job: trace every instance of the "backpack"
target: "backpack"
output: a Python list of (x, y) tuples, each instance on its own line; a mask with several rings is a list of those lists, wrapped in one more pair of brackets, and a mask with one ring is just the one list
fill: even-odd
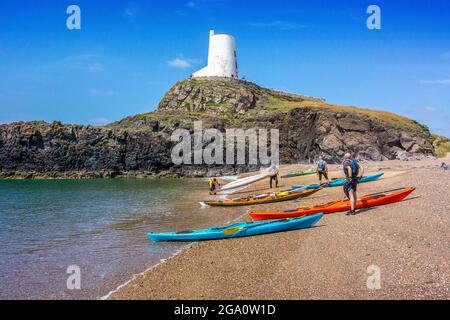
[(364, 175), (364, 167), (362, 166), (358, 163), (357, 164), (358, 169), (357, 172), (358, 170), (357, 177), (358, 179), (362, 178)]
[(317, 166), (317, 168), (323, 171), (324, 171), (326, 166), (324, 161), (320, 161)]
[[(359, 165), (357, 161), (353, 159), (350, 159), (348, 163), (350, 166), (352, 170), (352, 177), (350, 178), (356, 179), (362, 177), (364, 172), (363, 168)], [(344, 170), (347, 171), (347, 163), (344, 163)]]

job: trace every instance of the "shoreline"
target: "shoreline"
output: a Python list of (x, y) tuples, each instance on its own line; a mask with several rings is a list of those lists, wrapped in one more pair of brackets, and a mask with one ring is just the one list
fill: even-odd
[(192, 174), (180, 174), (169, 171), (154, 172), (138, 171), (121, 172), (101, 171), (94, 171), (90, 172), (80, 171), (55, 172), (49, 173), (23, 172), (0, 172), (0, 180), (78, 180), (101, 179), (166, 179), (203, 178), (207, 178), (211, 176), (221, 176), (221, 178), (227, 180), (228, 177), (230, 181), (235, 177), (244, 174), (249, 174), (259, 172), (259, 170), (240, 172), (234, 172), (220, 173), (212, 175), (211, 172), (203, 174), (200, 174), (196, 171), (194, 169)]
[(108, 292), (107, 294), (97, 298), (96, 300), (108, 300), (113, 294), (118, 293), (120, 289), (124, 287), (133, 281), (140, 276), (142, 276), (146, 273), (159, 266), (174, 258), (178, 255), (185, 250), (188, 250), (195, 243), (190, 243), (177, 250), (169, 257), (165, 259), (161, 259), (160, 262), (150, 267), (139, 273), (134, 274), (131, 278), (122, 284), (121, 284), (114, 289)]
[[(120, 291), (124, 287), (139, 277), (144, 275), (151, 270), (160, 266), (175, 258), (180, 254), (189, 249), (197, 243), (195, 242), (190, 242), (178, 249), (173, 253), (169, 257), (161, 259), (160, 261), (153, 265), (145, 269), (144, 271), (133, 274), (128, 280), (121, 284), (115, 287), (115, 289), (111, 290), (106, 294), (102, 296), (98, 296), (95, 300), (108, 300), (111, 296)], [(237, 217), (223, 223), (224, 224), (231, 224), (236, 222), (242, 219), (245, 214), (241, 214), (241, 215)], [(225, 176), (219, 178), (229, 181), (231, 181), (238, 178), (240, 176)], [(221, 194), (217, 195), (220, 199), (225, 200), (231, 194)], [(199, 203), (203, 208), (209, 206)], [(244, 187), (236, 190), (241, 191), (246, 188)]]
[[(152, 266), (151, 266), (143, 271), (132, 275), (130, 279), (121, 284), (114, 289), (108, 292), (107, 294), (97, 298), (96, 300), (109, 300), (111, 296), (117, 293), (123, 288), (141, 276), (145, 276), (146, 273), (162, 265), (175, 258), (182, 253), (192, 248), (197, 242), (190, 242), (181, 248), (175, 251), (170, 257), (163, 259), (159, 262)], [(243, 215), (230, 221), (223, 223), (226, 224), (231, 224), (241, 219)]]
[(76, 171), (54, 172), (38, 172), (30, 171), (32, 172), (24, 171), (0, 172), (0, 179), (5, 180), (77, 180), (100, 179), (148, 179), (171, 178), (177, 178), (198, 177), (196, 176), (187, 176), (181, 175), (168, 171), (162, 171), (157, 173), (148, 171), (135, 171), (121, 172), (105, 171), (99, 170), (101, 171)]
[[(237, 250), (230, 243), (237, 243), (239, 248), (250, 256), (254, 253), (255, 243), (268, 243), (266, 238), (292, 238), (292, 232), (228, 240), (191, 243), (177, 254), (166, 261), (160, 263), (137, 275), (108, 294), (105, 299), (231, 299), (273, 299), (269, 290), (258, 298), (251, 295), (229, 296), (225, 293), (204, 294), (200, 295), (193, 294), (191, 290), (185, 288), (187, 282), (191, 285), (199, 286), (179, 273), (185, 269), (193, 271), (198, 270), (200, 275), (194, 278), (199, 278), (209, 286), (217, 287), (217, 279), (211, 279), (205, 282), (203, 278), (208, 277), (208, 272), (227, 273), (226, 269), (218, 267), (213, 269), (206, 267), (209, 271), (205, 272), (197, 265), (196, 260), (207, 261), (214, 265), (214, 259), (210, 261), (211, 256), (215, 256), (217, 260), (223, 262), (223, 257), (217, 256), (217, 251), (224, 252)], [(450, 157), (446, 158), (406, 162), (393, 160), (389, 161), (363, 163), (370, 172), (382, 170), (386, 172), (385, 179), (393, 179), (397, 181), (412, 170), (421, 170), (420, 176), (422, 171), (436, 168), (440, 162), (449, 161)], [(326, 202), (328, 198), (333, 197), (337, 190), (331, 190), (325, 194), (314, 197), (301, 202), (321, 203)], [(314, 180), (315, 175), (311, 177), (297, 177), (283, 180), (279, 189), (284, 189), (299, 181)], [(281, 174), (294, 169), (312, 167), (307, 165), (281, 165)], [(237, 194), (252, 194), (254, 189), (259, 189), (266, 182), (260, 182)], [(425, 296), (431, 298), (441, 296), (450, 298), (450, 294), (447, 287), (447, 291), (441, 291)], [(299, 231), (300, 236), (311, 232), (317, 233), (319, 229), (323, 229), (323, 221), (318, 227)], [(360, 293), (352, 298), (383, 298), (387, 296), (381, 295), (368, 296)], [(250, 209), (271, 210), (275, 205), (255, 206)], [(239, 282), (240, 274), (235, 274), (235, 277), (226, 277), (225, 281)], [(343, 218), (339, 214), (325, 216), (326, 220), (330, 219)], [(295, 206), (292, 202), (282, 203), (284, 208)], [(178, 294), (169, 294), (171, 288), (179, 289)], [(243, 207), (241, 218), (245, 216), (247, 207)], [(230, 268), (239, 268), (239, 263), (234, 263)], [(377, 207), (384, 211), (390, 211), (388, 207)], [(252, 264), (261, 265), (262, 261), (252, 261)], [(330, 175), (333, 176), (340, 173), (333, 170)], [(323, 298), (323, 296), (310, 297), (311, 299)], [(445, 282), (450, 281), (447, 272)], [(387, 297), (396, 298), (388, 293)], [(433, 169), (433, 175), (439, 171)], [(338, 295), (331, 298), (343, 298)], [(378, 188), (367, 188), (376, 191)], [(293, 296), (287, 296), (289, 300)], [(335, 165), (330, 165), (334, 169)], [(244, 263), (244, 267), (249, 265)]]

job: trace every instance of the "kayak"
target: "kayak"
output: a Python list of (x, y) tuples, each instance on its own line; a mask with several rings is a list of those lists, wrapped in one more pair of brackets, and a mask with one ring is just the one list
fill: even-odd
[[(315, 214), (319, 212), (326, 214), (337, 212), (347, 211), (351, 209), (350, 205), (350, 201), (343, 201), (337, 200), (325, 204), (313, 206), (305, 206), (292, 210), (276, 212), (252, 212), (248, 214), (256, 221), (263, 220), (285, 218), (290, 218), (300, 216)], [(357, 200), (356, 209), (359, 209), (377, 206), (389, 204), (401, 201), (404, 199), (416, 189), (415, 187), (408, 187), (396, 191), (364, 196)]]
[(238, 206), (247, 206), (252, 205), (272, 203), (293, 200), (306, 197), (311, 195), (317, 192), (323, 188), (319, 188), (317, 189), (312, 189), (308, 190), (302, 189), (296, 189), (284, 191), (268, 194), (264, 194), (252, 196), (232, 199), (220, 201), (204, 201), (205, 204), (211, 206), (219, 206), (223, 207)]
[[(384, 175), (384, 171), (380, 173), (363, 177), (359, 179), (358, 178), (358, 183), (362, 183), (371, 182), (378, 180), (380, 177)], [(333, 180), (328, 183), (323, 184), (323, 186), (328, 187), (337, 187), (345, 185), (346, 181), (346, 179), (335, 179), (337, 180)], [(315, 189), (321, 187), (321, 184), (312, 184), (310, 185), (295, 185), (290, 188), (294, 189), (301, 188), (311, 189)]]
[(272, 176), (278, 172), (278, 168), (277, 168), (272, 167), (265, 170), (259, 174), (239, 179), (225, 185), (217, 191), (224, 191), (233, 189), (245, 186), (256, 182), (269, 177)]
[(305, 171), (291, 172), (287, 173), (287, 174), (282, 176), (281, 178), (287, 178), (299, 176), (303, 176), (312, 174), (316, 173), (316, 171), (312, 169), (309, 169)]
[[(359, 179), (358, 178), (358, 183), (362, 183), (371, 182), (378, 180), (380, 177), (384, 175), (384, 172), (372, 175), (363, 177)], [(346, 179), (336, 179), (324, 184), (325, 187), (337, 187), (345, 185), (346, 181)], [(322, 185), (320, 184), (313, 184), (309, 185), (296, 185), (292, 186), (293, 189), (302, 188), (310, 189), (314, 189), (318, 188)]]
[(272, 221), (256, 222), (241, 222), (225, 226), (215, 227), (209, 229), (163, 233), (148, 233), (147, 235), (150, 240), (155, 242), (168, 241), (193, 241), (212, 240), (232, 238), (249, 236), (265, 234), (284, 231), (288, 231), (312, 227), (314, 225), (322, 218), (323, 214), (321, 212), (320, 214), (310, 215), (306, 217), (297, 217), (293, 219), (284, 219)]

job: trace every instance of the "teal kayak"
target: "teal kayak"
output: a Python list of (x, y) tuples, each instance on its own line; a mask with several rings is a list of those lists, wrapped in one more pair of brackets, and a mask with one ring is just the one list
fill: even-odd
[[(378, 180), (383, 174), (384, 176), (384, 172), (364, 177), (358, 179), (358, 183), (362, 183), (371, 182)], [(346, 183), (346, 179), (337, 179), (332, 181), (329, 183), (323, 185), (326, 187), (335, 187), (342, 186)], [(321, 184), (312, 184), (310, 185), (295, 185), (290, 188), (295, 189), (302, 188), (309, 189), (315, 189), (320, 188)]]
[(211, 240), (232, 238), (259, 235), (277, 232), (294, 230), (312, 227), (314, 225), (322, 218), (323, 214), (319, 212), (319, 214), (291, 219), (284, 219), (268, 221), (250, 222), (241, 222), (225, 226), (214, 227), (209, 229), (162, 233), (148, 233), (147, 235), (149, 239), (155, 242), (168, 241), (194, 241)]

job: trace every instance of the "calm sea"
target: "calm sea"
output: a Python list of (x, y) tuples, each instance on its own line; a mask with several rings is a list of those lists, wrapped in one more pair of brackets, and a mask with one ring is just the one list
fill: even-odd
[[(152, 231), (171, 231), (207, 227), (232, 221), (242, 214), (242, 210), (218, 208), (203, 208), (199, 203), (206, 194), (207, 181), (203, 179), (154, 180), (115, 179), (111, 180), (22, 180), (16, 181), (0, 180), (0, 290), (0, 299), (95, 299), (103, 296), (133, 276), (169, 257), (187, 245), (168, 243), (149, 243), (145, 233)], [(81, 277), (81, 290), (67, 290), (68, 266), (79, 266)]]

